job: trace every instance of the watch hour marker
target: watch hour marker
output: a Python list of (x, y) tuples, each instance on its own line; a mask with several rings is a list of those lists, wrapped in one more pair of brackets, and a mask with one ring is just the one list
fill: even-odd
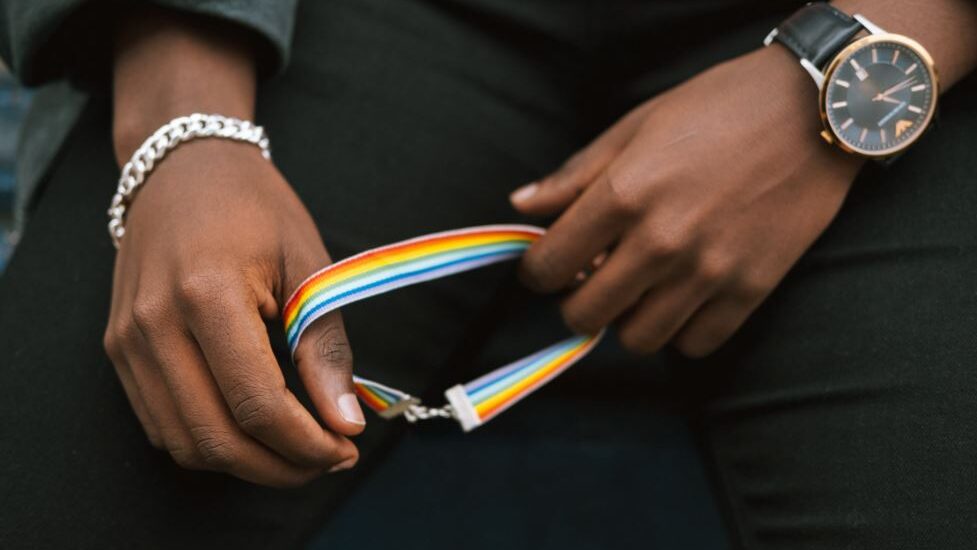
[(915, 92), (924, 90), (928, 87), (924, 84), (921, 84), (911, 87), (911, 91)]
[(864, 142), (867, 136), (868, 130), (868, 128), (863, 128), (859, 136), (859, 140), (860, 142)]
[(840, 108), (847, 107), (848, 104), (847, 101), (841, 101), (833, 103), (832, 103), (831, 107), (836, 109)]
[(860, 81), (864, 81), (868, 76), (868, 75), (864, 68), (862, 68), (854, 58), (849, 61), (851, 65), (855, 71), (856, 76)]
[(910, 111), (914, 113), (922, 113), (923, 111), (921, 108), (913, 105), (910, 105), (906, 108)]
[(900, 53), (900, 51), (899, 50), (895, 50), (893, 54), (892, 63), (894, 65), (899, 57)]
[(885, 129), (880, 129), (880, 141), (883, 143), (887, 142), (886, 141), (886, 133)]
[(851, 117), (844, 121), (840, 127), (841, 130), (845, 130), (848, 127), (854, 122), (852, 117), (851, 119)]
[(878, 50), (875, 48), (871, 49), (872, 61), (874, 63), (878, 63)]
[(916, 70), (917, 66), (918, 66), (917, 63), (914, 63), (908, 67), (905, 71), (905, 74), (909, 74)]
[(845, 88), (849, 88), (850, 87), (850, 83), (849, 82), (844, 80), (838, 79), (837, 81), (836, 79), (836, 84)]

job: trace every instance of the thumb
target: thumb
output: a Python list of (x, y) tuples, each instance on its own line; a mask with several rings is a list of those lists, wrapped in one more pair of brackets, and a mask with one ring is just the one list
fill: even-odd
[[(353, 357), (340, 312), (334, 311), (318, 319), (306, 329), (293, 356), (299, 376), (317, 411), (328, 428), (337, 433), (348, 436), (356, 435), (362, 432), (365, 426), (365, 418), (354, 389), (352, 378)], [(301, 272), (311, 274), (316, 268)], [(327, 263), (329, 259), (319, 264), (318, 269)]]
[(353, 357), (340, 314), (332, 312), (312, 324), (305, 332), (294, 355), (295, 363), (301, 380), (327, 427), (340, 434), (349, 436), (361, 433), (365, 426), (365, 418), (354, 389), (352, 378)]

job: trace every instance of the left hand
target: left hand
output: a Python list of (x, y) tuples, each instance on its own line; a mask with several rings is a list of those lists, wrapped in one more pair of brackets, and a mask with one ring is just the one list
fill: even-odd
[(780, 48), (766, 48), (721, 64), (639, 106), (554, 173), (513, 193), (512, 202), (522, 213), (540, 215), (563, 212), (544, 237), (532, 246), (521, 263), (523, 279), (538, 291), (556, 291), (570, 286), (581, 271), (599, 266), (561, 305), (566, 323), (575, 331), (589, 334), (617, 320), (621, 344), (635, 352), (651, 354), (670, 342), (685, 355), (698, 358), (712, 352), (733, 334), (769, 294), (836, 215), (863, 161), (826, 144), (820, 139), (815, 86), (793, 59)]

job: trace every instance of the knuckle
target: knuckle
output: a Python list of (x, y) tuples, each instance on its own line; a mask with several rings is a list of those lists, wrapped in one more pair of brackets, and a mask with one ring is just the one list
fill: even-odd
[(624, 349), (632, 353), (640, 355), (648, 355), (657, 352), (661, 347), (661, 343), (651, 335), (637, 329), (622, 329), (618, 335), (619, 342)]
[(776, 286), (776, 282), (765, 276), (755, 274), (751, 275), (748, 274), (741, 277), (737, 282), (738, 294), (747, 301), (754, 301), (767, 295)]
[(115, 321), (114, 325), (111, 329), (112, 335), (111, 339), (115, 348), (119, 350), (123, 350), (128, 342), (132, 342), (140, 335), (140, 331), (131, 315), (123, 315)]
[(198, 305), (209, 304), (219, 296), (226, 276), (215, 270), (201, 270), (188, 275), (182, 278), (178, 283), (177, 294), (182, 303), (190, 305)]
[(696, 277), (701, 281), (708, 284), (714, 284), (719, 283), (727, 279), (731, 273), (732, 269), (732, 261), (723, 254), (717, 253), (711, 253), (700, 256), (697, 261), (695, 271)]
[(678, 337), (673, 344), (676, 350), (684, 356), (693, 359), (700, 359), (707, 356), (717, 349), (721, 342), (708, 336), (695, 333)]
[(146, 433), (150, 445), (156, 449), (161, 450), (165, 448), (162, 440), (159, 434), (152, 428), (146, 427), (144, 429)]
[(579, 308), (565, 307), (560, 311), (565, 325), (572, 331), (579, 334), (591, 334), (597, 332), (601, 327), (599, 320), (593, 315)]
[(205, 465), (200, 457), (192, 446), (184, 445), (168, 446), (168, 451), (171, 457), (176, 464), (184, 469), (197, 470), (205, 469)]
[(646, 232), (646, 236), (641, 243), (642, 247), (642, 252), (645, 257), (661, 260), (673, 259), (681, 255), (686, 249), (687, 238), (678, 230), (667, 230), (669, 231)]
[(151, 298), (137, 298), (132, 308), (132, 319), (134, 324), (139, 330), (145, 334), (154, 330), (165, 318), (164, 310), (159, 301)]
[(338, 324), (332, 324), (325, 328), (316, 340), (316, 353), (319, 358), (332, 366), (343, 369), (351, 369), (353, 361), (353, 356), (352, 351), (344, 332)]
[(197, 427), (191, 429), (196, 453), (202, 462), (212, 469), (223, 470), (229, 469), (234, 464), (236, 456), (235, 448), (230, 436), (222, 430), (209, 427)]
[(239, 426), (246, 432), (252, 434), (265, 433), (274, 426), (276, 407), (276, 402), (267, 391), (260, 390), (250, 392), (238, 400), (233, 407), (233, 415)]
[(535, 250), (531, 249), (523, 258), (522, 267), (523, 277), (527, 283), (536, 290), (544, 292), (554, 292), (558, 290), (562, 287), (559, 274), (559, 270), (550, 253), (545, 250), (539, 249)]
[(122, 356), (120, 341), (115, 331), (111, 328), (107, 328), (103, 335), (103, 347), (110, 359), (115, 363), (119, 363)]
[(642, 210), (643, 202), (638, 191), (641, 186), (640, 181), (632, 174), (618, 170), (610, 169), (607, 174), (605, 181), (605, 189), (610, 206), (615, 213), (628, 217), (637, 216)]

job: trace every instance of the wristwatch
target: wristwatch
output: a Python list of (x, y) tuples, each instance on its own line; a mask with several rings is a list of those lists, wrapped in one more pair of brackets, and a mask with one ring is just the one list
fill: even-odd
[(876, 159), (887, 159), (902, 153), (922, 136), (934, 119), (939, 94), (937, 73), (931, 56), (919, 43), (905, 36), (886, 32), (859, 14), (851, 16), (824, 2), (808, 3), (769, 33), (763, 43), (768, 46), (775, 40), (799, 57), (801, 66), (811, 75), (819, 89), (819, 110), (824, 129), (821, 133), (822, 139), (850, 153)]

